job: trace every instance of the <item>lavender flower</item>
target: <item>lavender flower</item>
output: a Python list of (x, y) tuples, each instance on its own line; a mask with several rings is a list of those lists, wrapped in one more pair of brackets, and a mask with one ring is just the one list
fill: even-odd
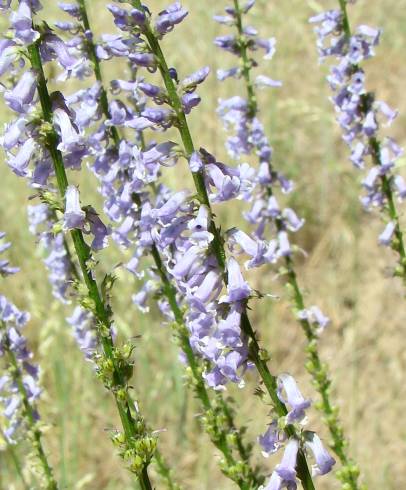
[[(278, 395), (282, 402), (289, 405), (291, 409), (287, 416), (287, 423), (289, 424), (296, 421), (298, 422), (302, 421), (305, 416), (305, 410), (311, 405), (311, 401), (305, 399), (299, 390), (293, 377), (287, 374), (282, 374), (278, 376)], [(283, 396), (282, 391), (285, 391), (286, 395), (286, 401)]]
[(258, 441), (262, 449), (262, 453), (265, 457), (269, 457), (269, 455), (274, 453), (278, 450), (282, 443), (280, 436), (280, 431), (277, 426), (277, 422), (273, 421), (269, 426), (265, 433), (258, 437)]
[(331, 471), (332, 468), (335, 463), (335, 461), (330, 455), (324, 447), (321, 440), (315, 433), (307, 431), (305, 434), (306, 440), (305, 445), (313, 452), (316, 463), (313, 468), (313, 475), (323, 475)]

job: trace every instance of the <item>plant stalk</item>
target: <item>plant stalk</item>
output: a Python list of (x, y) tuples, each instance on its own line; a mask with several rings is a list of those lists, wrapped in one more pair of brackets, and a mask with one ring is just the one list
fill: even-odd
[[(195, 150), (193, 141), (177, 90), (171, 77), (166, 60), (159, 43), (152, 30), (148, 21), (145, 27), (145, 35), (151, 50), (158, 60), (158, 66), (168, 94), (170, 102), (177, 115), (177, 126), (188, 160)], [(280, 417), (287, 415), (287, 409), (277, 396), (277, 384), (276, 379), (270, 372), (266, 362), (262, 358), (260, 348), (253, 328), (251, 324), (246, 311), (244, 311), (241, 320), (241, 328), (250, 340), (249, 349), (251, 357), (258, 371), (266, 389), (273, 402), (275, 410)], [(218, 265), (223, 274), (224, 284), (227, 285), (227, 272), (225, 260), (225, 252), (220, 231), (216, 226), (205, 183), (203, 171), (192, 172), (198, 198), (202, 204), (206, 205), (210, 214), (210, 223), (209, 230), (214, 236), (212, 244), (212, 250), (217, 259)], [(298, 475), (305, 490), (314, 490), (314, 485), (304, 454), (300, 451), (297, 467)], [(144, 11), (140, 0), (132, 0), (133, 6)], [(285, 429), (288, 436), (292, 435), (296, 432), (293, 426), (289, 426)]]
[[(117, 391), (112, 390), (127, 441), (131, 445), (136, 436), (135, 421), (132, 416), (132, 411), (137, 412), (136, 408), (129, 395), (123, 375), (118, 368), (114, 354), (114, 346), (110, 331), (110, 324), (109, 315), (94, 277), (88, 266), (91, 259), (90, 249), (84, 240), (82, 230), (75, 229), (70, 232), (85, 284), (88, 290), (89, 296), (94, 302), (96, 317), (99, 323), (99, 337), (105, 357), (110, 361), (113, 367), (113, 380), (115, 385), (125, 388), (125, 401), (119, 397)], [(48, 136), (47, 147), (51, 155), (57, 180), (60, 197), (64, 200), (68, 182), (62, 155), (57, 148), (58, 137), (53, 127), (52, 110), (52, 105), (41, 60), (39, 48), (40, 39), (29, 47), (29, 55), (32, 67), (37, 74), (38, 86), (37, 88), (42, 109), (44, 120), (50, 124), (52, 128)], [(149, 489), (151, 486), (146, 468), (138, 478)], [(109, 331), (107, 335), (104, 330)]]

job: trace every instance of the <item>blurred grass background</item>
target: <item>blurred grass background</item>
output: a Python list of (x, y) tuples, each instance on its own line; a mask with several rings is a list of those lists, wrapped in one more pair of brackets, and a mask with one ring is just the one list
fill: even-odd
[[(278, 52), (268, 65), (262, 64), (260, 71), (284, 82), (283, 89), (261, 92), (260, 107), (275, 153), (274, 164), (297, 182), (289, 203), (308, 221), (296, 240), (309, 256), (298, 265), (301, 284), (305, 286), (308, 304), (317, 304), (333, 319), (321, 342), (322, 357), (330, 363), (333, 376), (333, 397), (340, 406), (342, 419), (351, 443), (351, 452), (359, 462), (370, 489), (406, 489), (406, 426), (404, 419), (406, 361), (404, 295), (400, 282), (390, 277), (389, 267), (395, 263), (391, 252), (377, 247), (377, 235), (383, 226), (378, 218), (364, 214), (358, 200), (360, 175), (351, 168), (334, 119), (325, 77), (327, 68), (318, 66), (314, 34), (306, 19), (315, 12), (337, 6), (335, 1), (290, 0), (286, 2), (259, 0), (248, 19), (265, 36), (276, 36)], [(33, 315), (27, 331), (42, 369), (46, 390), (40, 408), (48, 427), (44, 440), (63, 489), (106, 489), (137, 488), (114, 452), (108, 434), (118, 423), (113, 403), (78, 352), (63, 316), (67, 313), (52, 297), (41, 257), (27, 228), (26, 206), (30, 191), (1, 161), (0, 227), (14, 243), (10, 258), (23, 272), (0, 284), (0, 291)], [(120, 271), (114, 302), (117, 324), (124, 337), (142, 335), (137, 345), (134, 385), (151, 428), (161, 429), (160, 446), (185, 489), (235, 488), (219, 471), (213, 449), (197, 421), (199, 406), (183, 385), (183, 370), (177, 361), (178, 350), (156, 310), (144, 317), (132, 307), (130, 297), (137, 285)], [(191, 11), (187, 20), (162, 42), (170, 65), (177, 67), (180, 78), (205, 64), (213, 67), (211, 78), (201, 87), (202, 105), (189, 117), (197, 145), (203, 146), (227, 161), (223, 147), (225, 136), (215, 115), (217, 99), (242, 92), (238, 80), (219, 84), (213, 74), (218, 67), (230, 66), (234, 59), (212, 46), (213, 36), (228, 33), (211, 20), (228, 2), (184, 0), (183, 4)], [(404, 84), (406, 77), (406, 0), (386, 0), (379, 2), (360, 0), (349, 9), (352, 21), (384, 27), (384, 34), (375, 59), (367, 63), (368, 83), (381, 99), (400, 109), (400, 116), (391, 133), (404, 145), (406, 122), (406, 100)], [(316, 398), (304, 368), (304, 338), (290, 311), (287, 293), (272, 269), (252, 277), (254, 287), (280, 296), (278, 300), (263, 299), (251, 314), (265, 346), (272, 351), (271, 369), (276, 373), (289, 370), (297, 378), (304, 394)], [(239, 407), (238, 422), (247, 425), (250, 439), (265, 430), (267, 411), (252, 394), (257, 381), (252, 374), (246, 389), (229, 388)], [(110, 14), (101, 8), (105, 1), (88, 2), (92, 20), (98, 32), (112, 32)], [(0, 453), (0, 489), (19, 488), (6, 453)], [(100, 204), (93, 176), (85, 169), (81, 177), (82, 202)], [(112, 246), (100, 255), (100, 269), (107, 270), (124, 259)], [(241, 221), (238, 209), (218, 208), (224, 227), (234, 226)], [(312, 409), (309, 427), (328, 437), (316, 411)], [(257, 446), (254, 454), (269, 473), (281, 455), (264, 461)], [(317, 482), (318, 489), (340, 488), (332, 475)], [(185, 184), (183, 173), (169, 172), (172, 185), (182, 188)], [(110, 64), (105, 66), (106, 78), (125, 77)], [(53, 19), (61, 17), (54, 2), (43, 1)], [(155, 12), (166, 6), (163, 0), (148, 3)], [(0, 116), (5, 121), (8, 115), (2, 106)], [(158, 488), (164, 487), (152, 470)]]

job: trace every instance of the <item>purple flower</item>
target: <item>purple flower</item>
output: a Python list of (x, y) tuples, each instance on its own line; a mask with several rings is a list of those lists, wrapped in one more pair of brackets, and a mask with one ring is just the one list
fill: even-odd
[(266, 76), (262, 75), (258, 75), (255, 79), (255, 85), (259, 88), (265, 88), (267, 87), (278, 88), (282, 86), (282, 82), (274, 80)]
[(206, 79), (210, 72), (210, 68), (206, 66), (202, 68), (185, 78), (180, 84), (183, 90), (187, 91), (187, 92), (195, 90), (197, 85), (203, 83)]
[(80, 10), (78, 5), (74, 3), (58, 2), (58, 7), (72, 17), (78, 19), (80, 18)]
[(62, 67), (69, 73), (76, 70), (81, 64), (85, 63), (85, 59), (78, 59), (70, 54), (68, 47), (64, 41), (54, 34), (48, 32), (43, 37), (43, 42), (41, 45), (41, 53), (45, 61), (46, 60), (50, 60), (55, 58)]
[(233, 303), (246, 300), (250, 297), (252, 291), (250, 287), (243, 277), (241, 271), (240, 267), (237, 261), (232, 257), (227, 260), (228, 281), (227, 288), (227, 295), (220, 300), (223, 302)]
[(212, 202), (216, 202), (227, 201), (238, 196), (240, 189), (240, 180), (236, 174), (221, 164), (216, 163), (214, 164), (210, 164), (205, 167), (207, 176), (212, 187), (212, 191), (209, 197)]
[(94, 236), (91, 246), (92, 249), (96, 251), (106, 248), (108, 245), (108, 236), (110, 235), (110, 231), (104, 224), (101, 220), (99, 216), (94, 209), (90, 206), (88, 206), (86, 212), (86, 220), (90, 229), (90, 233)]
[(169, 32), (187, 16), (188, 12), (182, 8), (180, 2), (175, 2), (167, 7), (166, 9), (159, 13), (155, 23), (155, 29), (158, 34), (162, 36)]
[(240, 326), (241, 320), (241, 312), (237, 305), (233, 305), (228, 314), (227, 313), (227, 317), (219, 321), (217, 329), (217, 336), (220, 343), (224, 348), (229, 348), (235, 349), (243, 347), (243, 342), (241, 336), (241, 330)]
[(86, 214), (81, 208), (80, 204), (80, 200), (79, 191), (77, 187), (73, 185), (69, 185), (66, 191), (65, 198), (66, 206), (65, 204), (64, 220), (63, 225), (65, 230), (77, 229), (81, 229), (84, 227)]
[(296, 465), (297, 455), (299, 447), (299, 442), (293, 438), (288, 441), (285, 450), (281, 463), (276, 466), (275, 471), (282, 479), (285, 484), (290, 483), (292, 489), (296, 487)]
[(59, 143), (58, 148), (62, 153), (73, 153), (77, 151), (82, 149), (84, 145), (83, 139), (76, 128), (73, 125), (68, 114), (62, 109), (55, 109), (53, 116), (54, 123), (59, 133), (61, 138), (61, 142)]
[[(311, 405), (311, 401), (309, 399), (305, 399), (299, 390), (293, 377), (287, 374), (282, 374), (278, 376), (278, 398), (284, 403), (289, 405), (291, 409), (287, 415), (287, 423), (290, 424), (296, 422), (301, 422), (305, 416), (305, 410)], [(282, 393), (284, 391), (286, 395), (286, 400)]]
[(273, 421), (269, 426), (265, 433), (258, 437), (258, 441), (262, 448), (262, 453), (265, 457), (269, 457), (270, 454), (274, 454), (280, 447), (282, 442), (281, 439), (280, 430), (278, 429), (277, 422)]
[(380, 245), (389, 246), (392, 242), (394, 234), (396, 230), (396, 226), (397, 226), (395, 221), (390, 221), (386, 226), (384, 230), (379, 236), (378, 240)]
[(39, 37), (39, 33), (32, 29), (32, 11), (30, 3), (25, 0), (21, 0), (19, 6), (17, 10), (11, 12), (10, 19), (11, 24), (15, 32), (15, 38), (23, 44), (25, 45), (29, 45), (35, 42)]
[(19, 118), (12, 123), (8, 125), (6, 125), (3, 137), (0, 139), (0, 143), (2, 147), (6, 150), (10, 150), (14, 148), (17, 144), (21, 142), (21, 139), (25, 131), (26, 127), (27, 119), (23, 118)]
[(189, 161), (189, 166), (191, 170), (193, 173), (200, 172), (203, 168), (203, 162), (200, 156), (199, 152), (194, 151), (192, 154)]
[[(265, 490), (282, 490), (284, 482), (277, 472), (274, 471), (271, 476), (270, 480), (269, 481), (265, 487), (260, 487), (260, 489)], [(295, 490), (295, 486), (290, 485), (291, 490)]]
[(304, 310), (299, 311), (298, 314), (299, 319), (303, 320), (307, 320), (308, 322), (316, 324), (318, 328), (320, 334), (330, 322), (330, 319), (322, 313), (322, 311), (316, 306), (312, 306)]
[(10, 155), (7, 161), (8, 166), (12, 169), (15, 174), (19, 176), (25, 177), (29, 174), (28, 170), (28, 166), (34, 153), (37, 147), (37, 145), (33, 138), (28, 138), (20, 148), (16, 155)]
[(324, 475), (330, 472), (336, 461), (330, 455), (323, 445), (322, 442), (315, 432), (306, 431), (305, 434), (305, 447), (311, 450), (314, 456), (316, 463), (312, 468), (312, 476), (320, 475)]
[(36, 77), (33, 71), (27, 70), (22, 76), (14, 88), (10, 91), (6, 91), (4, 94), (4, 98), (8, 106), (14, 111), (22, 114), (27, 112), (31, 107), (34, 97), (36, 90)]

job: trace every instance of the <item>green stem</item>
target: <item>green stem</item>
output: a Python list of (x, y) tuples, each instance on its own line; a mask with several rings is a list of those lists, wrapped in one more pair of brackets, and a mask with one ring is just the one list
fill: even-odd
[(347, 38), (351, 37), (351, 31), (348, 14), (347, 11), (347, 0), (339, 0), (339, 4), (342, 12), (343, 18), (343, 29), (345, 34)]
[[(346, 451), (348, 443), (345, 438), (343, 428), (339, 420), (337, 407), (333, 406), (330, 400), (330, 381), (326, 364), (321, 362), (318, 351), (318, 338), (314, 331), (310, 323), (306, 318), (299, 321), (305, 333), (308, 343), (307, 351), (308, 361), (306, 368), (311, 375), (315, 386), (321, 397), (321, 403), (320, 410), (325, 416), (325, 420), (332, 438), (332, 448), (340, 460), (343, 467), (340, 477), (344, 482), (348, 484), (351, 490), (355, 490), (359, 489), (358, 480), (359, 471), (352, 459), (349, 458)], [(304, 297), (298, 283), (297, 278), (292, 259), (287, 256), (286, 263), (288, 278), (288, 282), (293, 291), (293, 298), (295, 306), (298, 311), (305, 309)]]
[[(147, 22), (144, 31), (150, 49), (157, 58), (159, 70), (166, 88), (171, 105), (177, 116), (177, 126), (188, 160), (194, 151), (194, 145), (185, 114), (184, 114), (181, 101), (173, 81), (170, 75), (169, 69), (159, 43), (152, 30), (149, 22)], [(242, 329), (249, 339), (249, 349), (251, 357), (257, 369), (269, 395), (273, 402), (276, 411), (279, 416), (286, 415), (287, 409), (277, 396), (277, 384), (276, 379), (270, 372), (266, 362), (262, 357), (260, 348), (253, 328), (245, 310), (242, 315), (241, 324)], [(210, 217), (209, 231), (215, 236), (212, 242), (212, 251), (216, 258), (220, 269), (223, 274), (224, 283), (227, 284), (227, 272), (223, 242), (220, 231), (216, 226), (205, 183), (203, 170), (198, 172), (192, 172), (198, 199), (209, 209)], [(297, 466), (298, 474), (305, 490), (313, 490), (314, 487), (309, 469), (304, 455), (300, 453)], [(133, 6), (144, 11), (140, 0), (132, 0)], [(287, 426), (286, 431), (287, 435), (291, 436), (295, 434), (294, 426)]]
[(244, 33), (243, 25), (242, 20), (242, 14), (239, 3), (239, 0), (234, 0), (234, 5), (236, 20), (236, 24), (239, 36), (239, 43), (240, 51), (242, 62), (242, 73), (245, 83), (247, 91), (248, 105), (248, 114), (249, 118), (254, 118), (258, 110), (256, 97), (253, 84), (252, 83), (250, 75), (250, 72), (253, 65), (249, 58), (248, 54), (247, 43), (247, 39)]
[(47, 490), (57, 490), (58, 487), (53, 475), (52, 469), (49, 463), (41, 441), (42, 435), (41, 431), (38, 426), (33, 409), (29, 401), (28, 395), (22, 380), (20, 368), (13, 352), (7, 348), (7, 352), (10, 364), (13, 372), (12, 374), (16, 383), (21, 396), (24, 409), (24, 413), (30, 428), (29, 433), (31, 432), (33, 440), (33, 445), (43, 470), (47, 483)]
[[(97, 58), (96, 48), (92, 40), (92, 30), (91, 29), (87, 12), (85, 0), (78, 0), (81, 17), (84, 29), (86, 34), (91, 36), (91, 37), (86, 36), (85, 38), (89, 57), (93, 65), (96, 80), (101, 83), (100, 100), (100, 104), (104, 113), (110, 118), (110, 114), (107, 93), (104, 86), (103, 87), (101, 68), (98, 57)], [(116, 146), (119, 146), (120, 138), (116, 127), (111, 125), (110, 132)]]
[(6, 442), (7, 446), (7, 451), (12, 460), (17, 474), (19, 478), (24, 489), (25, 490), (30, 490), (30, 488), (24, 476), (23, 471), (18, 458), (17, 454), (12, 445), (7, 442), (7, 439), (2, 429), (0, 427), (0, 434), (3, 440)]
[[(178, 326), (178, 332), (182, 349), (184, 351), (195, 382), (195, 391), (203, 406), (206, 412), (213, 409), (202, 375), (201, 369), (191, 346), (183, 315), (176, 298), (176, 290), (168, 278), (166, 271), (159, 252), (154, 243), (151, 250), (152, 256), (163, 286), (163, 291), (168, 301)], [(107, 93), (104, 86), (100, 63), (97, 57), (95, 47), (90, 36), (87, 42), (88, 52), (93, 64), (96, 79), (100, 82), (101, 96), (101, 107), (106, 118), (111, 118), (110, 114)], [(222, 431), (219, 438), (211, 440), (215, 445), (223, 454), (227, 462), (228, 466), (235, 466), (236, 462), (232, 455), (232, 450), (228, 445), (226, 432)], [(92, 32), (87, 12), (86, 4), (86, 0), (78, 0), (79, 2), (83, 24), (86, 31)], [(240, 455), (244, 461), (248, 461), (247, 451), (243, 444), (240, 433), (241, 432), (237, 431), (237, 445)], [(112, 127), (112, 135), (115, 147), (118, 148), (120, 141), (118, 133), (115, 127)], [(224, 400), (224, 410), (230, 427), (235, 428), (230, 409), (226, 414), (226, 409), (227, 405)], [(164, 462), (161, 456), (157, 453), (156, 460), (158, 465), (165, 475), (166, 474)], [(248, 478), (254, 483), (258, 483), (254, 474), (251, 470)], [(141, 201), (139, 195), (135, 194), (133, 197), (136, 204), (140, 205)], [(240, 488), (247, 488), (245, 482), (239, 481)], [(141, 132), (141, 143), (144, 147), (143, 135)]]
[[(132, 416), (132, 412), (138, 413), (134, 403), (130, 398), (125, 380), (122, 373), (118, 368), (114, 354), (114, 346), (110, 331), (110, 324), (109, 313), (104, 303), (97, 284), (88, 265), (92, 259), (89, 248), (84, 239), (81, 230), (75, 229), (70, 232), (86, 287), (95, 307), (95, 315), (99, 323), (99, 337), (105, 357), (110, 361), (113, 367), (113, 384), (117, 387), (123, 388), (125, 393), (124, 402), (115, 389), (112, 390), (128, 444), (131, 445), (137, 434), (135, 427), (136, 422)], [(52, 110), (52, 105), (45, 78), (39, 50), (39, 41), (29, 47), (29, 54), (32, 67), (37, 74), (38, 84), (37, 88), (44, 119), (52, 128), (48, 135), (47, 144), (54, 166), (60, 196), (64, 199), (68, 183), (62, 155), (57, 149), (58, 137), (53, 127)], [(148, 474), (143, 472), (139, 480), (148, 479)]]

